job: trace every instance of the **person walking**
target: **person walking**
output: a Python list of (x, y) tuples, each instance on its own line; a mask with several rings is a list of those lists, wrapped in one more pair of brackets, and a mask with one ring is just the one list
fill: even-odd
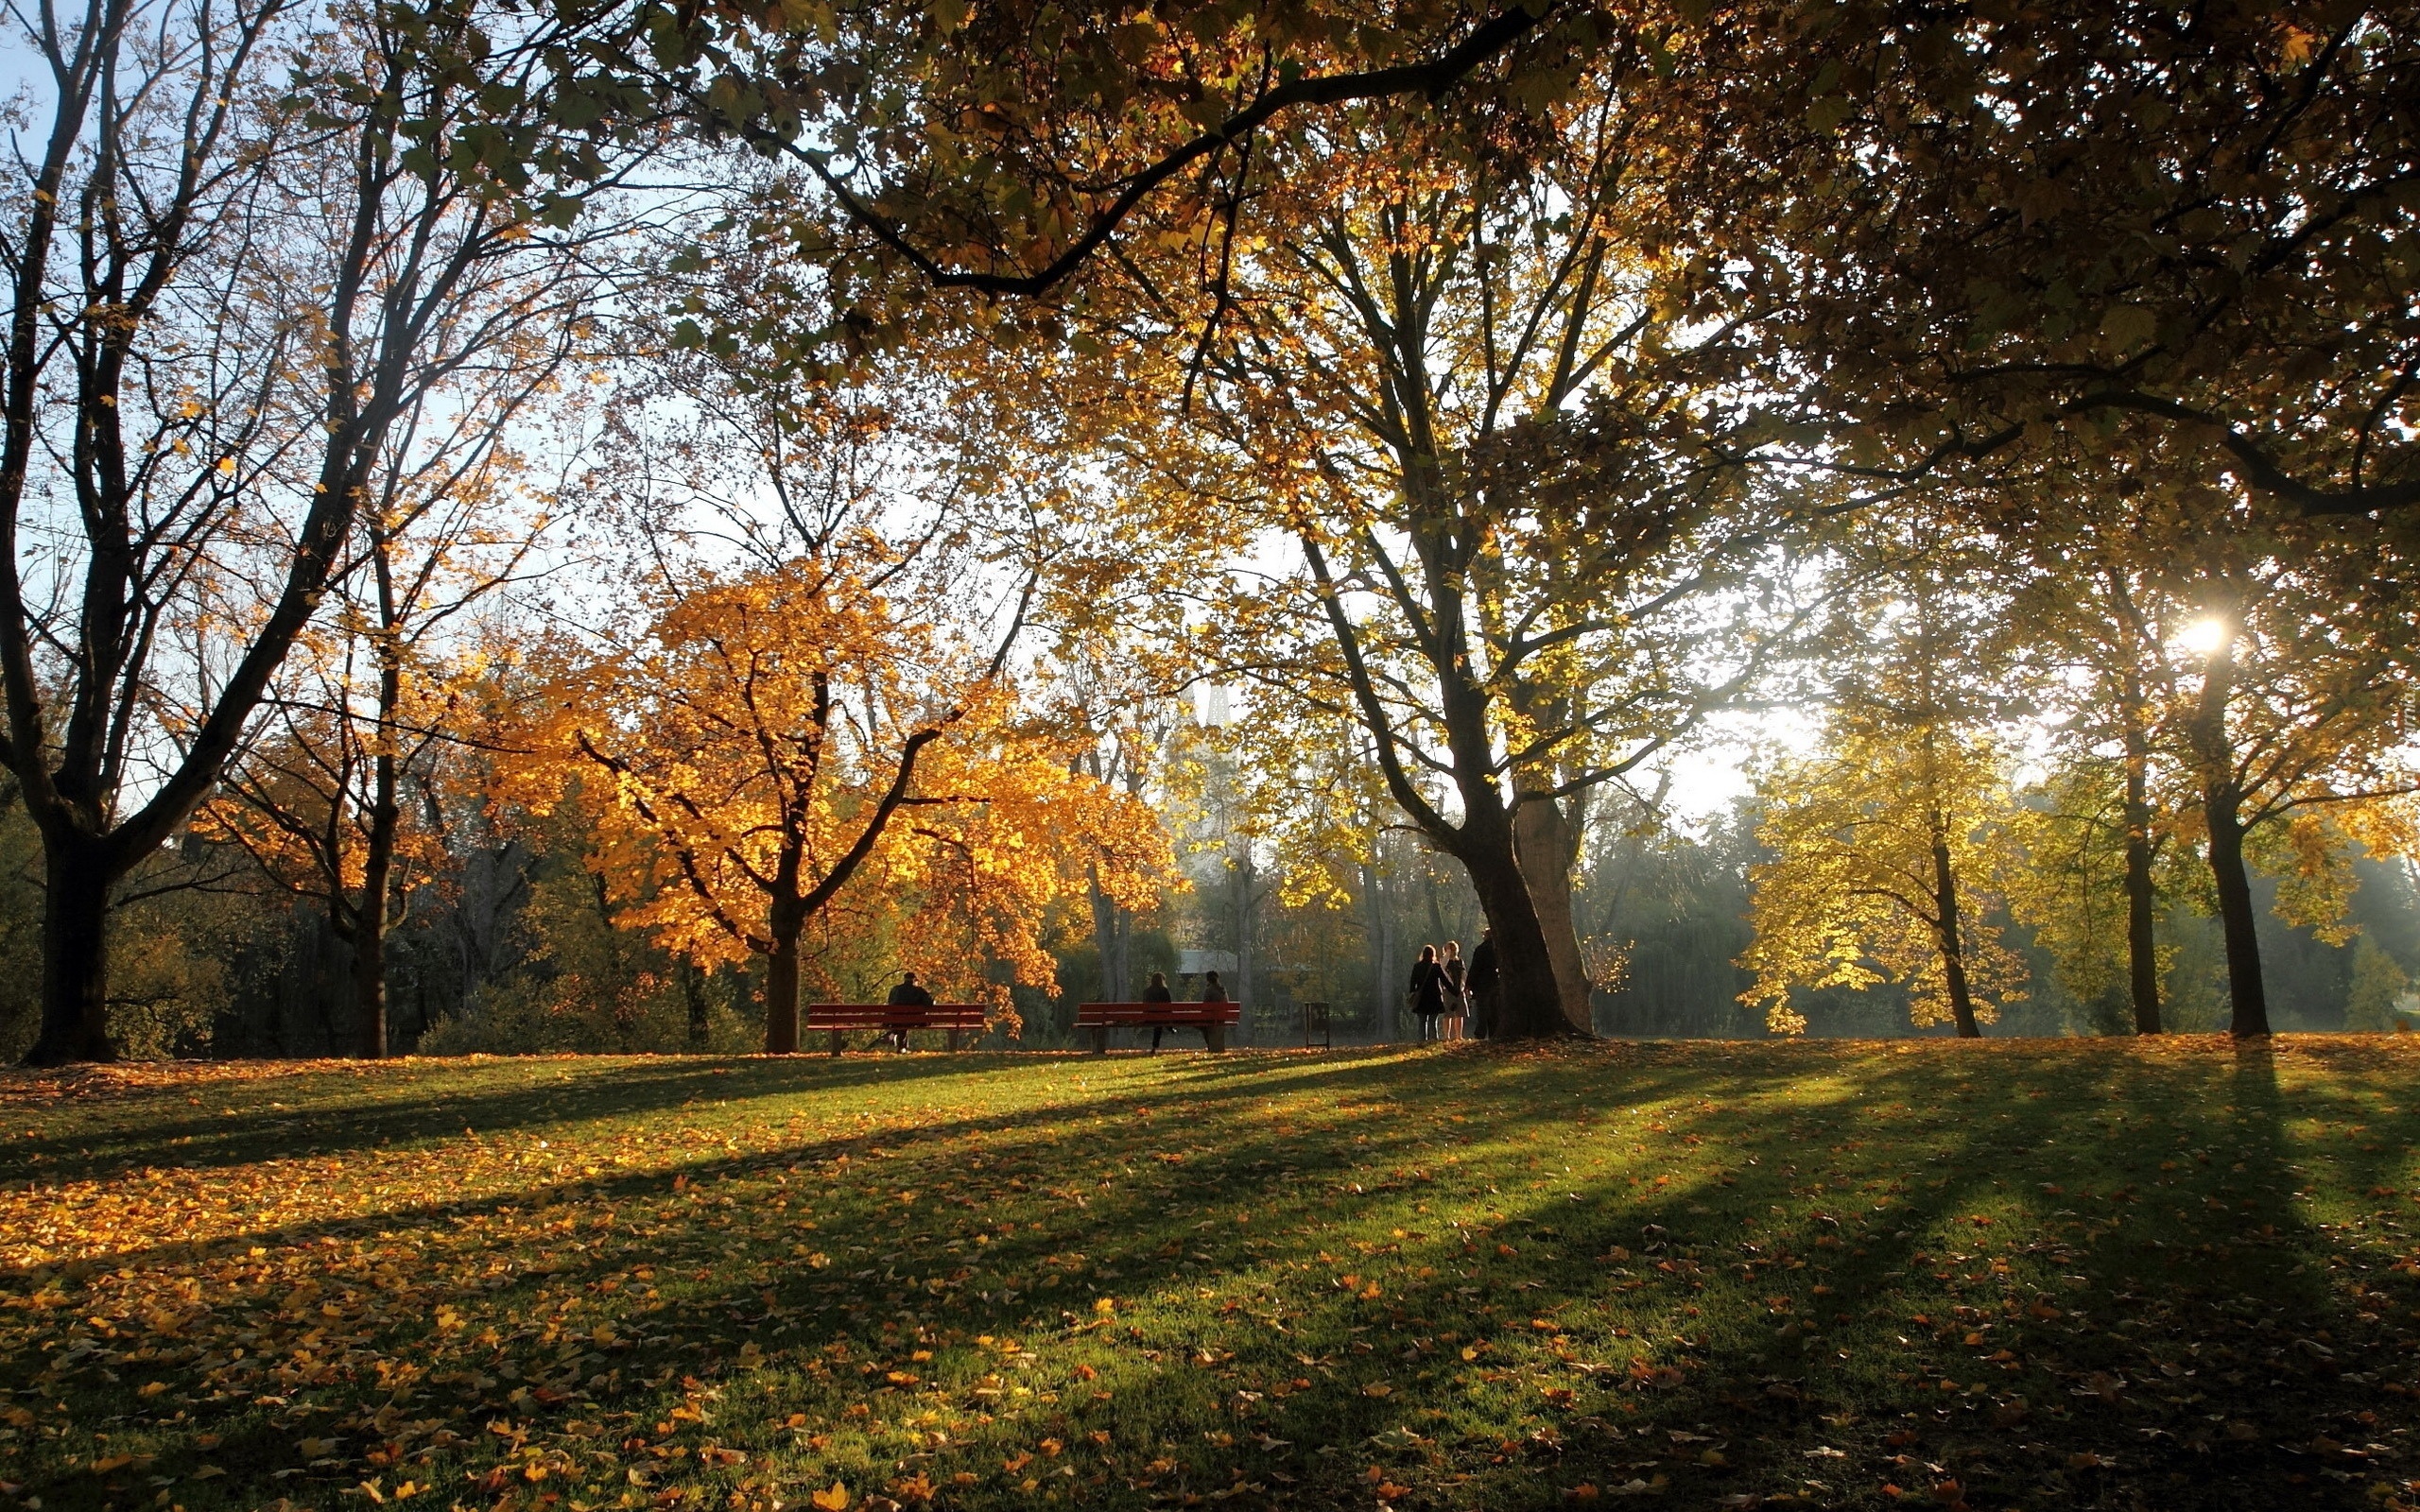
[[(887, 998), (887, 1006), (931, 1006), (935, 1002), (929, 991), (920, 985), (915, 972), (909, 971), (902, 972), (902, 981), (890, 989)], [(904, 1026), (889, 1028), (885, 1034), (896, 1050), (904, 1053), (909, 1049), (909, 1031)]]
[(1444, 1008), (1445, 975), (1438, 962), (1436, 947), (1424, 944), (1411, 973), (1409, 990), (1409, 1005), (1419, 1023), (1420, 1042), (1428, 1042), (1437, 1038), (1438, 1021)]
[[(1172, 1004), (1173, 993), (1167, 983), (1163, 972), (1152, 971), (1149, 983), (1141, 995), (1140, 1001), (1149, 1004)], [(1160, 1046), (1166, 1025), (1155, 1025), (1152, 1029), (1151, 1049), (1154, 1054)]]
[(1463, 1040), (1468, 1006), (1465, 982), (1466, 964), (1461, 957), (1459, 941), (1448, 941), (1444, 946), (1440, 965), (1445, 980), (1443, 995), (1443, 1040), (1456, 1041)]
[(1491, 929), (1483, 929), (1481, 936), (1473, 949), (1465, 976), (1465, 986), (1471, 1008), (1470, 1030), (1475, 1039), (1488, 1039), (1494, 1037), (1495, 1026), (1498, 965)]

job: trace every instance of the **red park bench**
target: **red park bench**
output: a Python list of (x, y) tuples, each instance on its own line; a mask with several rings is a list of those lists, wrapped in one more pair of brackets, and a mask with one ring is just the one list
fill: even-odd
[(1079, 1006), (1074, 1028), (1091, 1034), (1094, 1054), (1106, 1053), (1108, 1031), (1115, 1027), (1200, 1029), (1204, 1035), (1209, 1051), (1224, 1051), (1227, 1029), (1239, 1022), (1240, 1005), (1236, 1003), (1082, 1003)]
[(837, 1057), (842, 1052), (844, 1035), (858, 1031), (931, 1030), (945, 1033), (947, 1049), (956, 1051), (961, 1035), (980, 1035), (987, 1026), (987, 1010), (982, 1005), (941, 1004), (927, 1005), (905, 1005), (811, 1004), (804, 1005), (807, 1032), (830, 1032), (832, 1054)]

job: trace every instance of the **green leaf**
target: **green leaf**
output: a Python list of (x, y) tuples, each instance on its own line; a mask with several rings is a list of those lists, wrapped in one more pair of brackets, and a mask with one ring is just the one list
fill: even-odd
[(2110, 307), (2105, 313), (2100, 327), (2103, 341), (2111, 352), (2122, 353), (2133, 351), (2153, 339), (2157, 331), (2157, 316), (2151, 310), (2140, 305), (2122, 304)]

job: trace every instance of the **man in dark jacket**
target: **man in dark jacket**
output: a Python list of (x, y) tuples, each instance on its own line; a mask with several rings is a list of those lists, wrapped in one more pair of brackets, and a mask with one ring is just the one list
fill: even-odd
[(1496, 1000), (1499, 977), (1497, 960), (1491, 929), (1484, 929), (1469, 958), (1465, 982), (1473, 1010), (1469, 1032), (1473, 1039), (1492, 1039), (1496, 1022)]
[[(935, 1003), (929, 991), (919, 984), (915, 973), (911, 971), (902, 972), (902, 981), (891, 988), (887, 999), (887, 1006), (931, 1006)], [(902, 1027), (887, 1030), (887, 1036), (898, 1051), (904, 1052), (908, 1049), (908, 1031)]]

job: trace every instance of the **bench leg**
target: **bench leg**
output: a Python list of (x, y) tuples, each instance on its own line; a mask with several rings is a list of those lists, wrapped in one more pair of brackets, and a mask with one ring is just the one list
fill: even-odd
[(833, 1029), (830, 1034), (831, 1054), (834, 1057), (838, 1057), (842, 1054), (843, 1042), (843, 1033), (838, 1029)]
[(1107, 1027), (1096, 1027), (1091, 1030), (1092, 1041), (1092, 1054), (1097, 1055), (1105, 1055), (1107, 1043)]
[(959, 1031), (952, 1029), (946, 1032), (945, 1039), (946, 1051), (954, 1053), (959, 1049)]
[(1204, 1025), (1205, 1040), (1207, 1048), (1212, 1053), (1223, 1052), (1225, 1046), (1225, 1029), (1223, 1025)]

